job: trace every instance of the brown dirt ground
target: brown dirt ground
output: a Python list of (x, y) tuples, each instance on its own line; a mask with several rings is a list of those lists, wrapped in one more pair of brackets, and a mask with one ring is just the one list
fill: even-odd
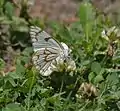
[(32, 17), (39, 17), (43, 19), (46, 18), (50, 20), (54, 20), (65, 21), (70, 18), (74, 18), (76, 14), (77, 10), (79, 7), (79, 2), (80, 4), (79, 0), (36, 0), (34, 6), (32, 8), (31, 12), (30, 12)]
[[(80, 5), (81, 1), (87, 1), (85, 0), (34, 0), (35, 1), (33, 6), (31, 6), (30, 16), (31, 15), (33, 17), (38, 17), (44, 20), (56, 20), (60, 22), (62, 21), (63, 22), (71, 23), (77, 20), (76, 15), (76, 13)], [(91, 3), (97, 8), (107, 14), (112, 13), (116, 13), (118, 10), (120, 6), (120, 0), (91, 0)], [(29, 0), (31, 1), (33, 0), (31, 0)]]

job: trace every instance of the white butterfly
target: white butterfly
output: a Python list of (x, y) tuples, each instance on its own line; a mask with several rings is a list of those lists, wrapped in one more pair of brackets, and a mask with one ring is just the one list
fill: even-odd
[(36, 67), (36, 69), (38, 69), (41, 75), (45, 76), (49, 76), (53, 71), (52, 68), (53, 64), (55, 61), (60, 60), (64, 61), (68, 59), (69, 57), (69, 55), (71, 51), (65, 43), (60, 43), (54, 39), (47, 33), (40, 28), (36, 26), (31, 26), (30, 29), (30, 34), (32, 41), (33, 48), (34, 52), (33, 59), (32, 57), (33, 62)]

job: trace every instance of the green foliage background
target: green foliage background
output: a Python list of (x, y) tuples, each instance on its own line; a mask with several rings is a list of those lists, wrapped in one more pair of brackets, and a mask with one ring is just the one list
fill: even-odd
[[(80, 7), (77, 14), (79, 20), (69, 25), (65, 25), (51, 21), (49, 22), (45, 22), (41, 20), (27, 16), (22, 12), (22, 16), (18, 17), (14, 15), (14, 5), (10, 2), (6, 0), (0, 0), (0, 36), (1, 41), (0, 50), (1, 56), (0, 62), (0, 66), (1, 74), (3, 74), (2, 70), (5, 68), (5, 62), (2, 55), (4, 50), (6, 50), (8, 46), (15, 50), (20, 49), (20, 53), (15, 60), (15, 64), (16, 70), (12, 72), (8, 72), (4, 76), (0, 75), (0, 110), (3, 111), (120, 111), (120, 72), (119, 67), (120, 63), (120, 49), (119, 42), (115, 45), (117, 45), (114, 56), (108, 56), (106, 52), (109, 43), (102, 38), (101, 35), (102, 30), (103, 30), (114, 25), (110, 19), (94, 9), (94, 8), (90, 3), (86, 2), (81, 3)], [(25, 65), (31, 63), (32, 49), (29, 34), (29, 25), (36, 25), (41, 27), (45, 27), (49, 26), (53, 31), (52, 35), (58, 40), (66, 43), (72, 50), (72, 58), (76, 63), (77, 69), (71, 74), (65, 72), (59, 73), (54, 73), (49, 77), (43, 77), (35, 70), (34, 66), (25, 67)], [(78, 90), (80, 86), (83, 82), (92, 83), (97, 89), (98, 95), (92, 99), (86, 98), (77, 98), (76, 95)]]

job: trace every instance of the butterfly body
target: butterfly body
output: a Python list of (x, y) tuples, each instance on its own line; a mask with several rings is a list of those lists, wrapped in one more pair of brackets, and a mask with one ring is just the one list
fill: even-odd
[(54, 39), (47, 33), (40, 28), (35, 26), (31, 26), (30, 31), (30, 35), (32, 40), (32, 44), (34, 52), (33, 57), (32, 59), (34, 64), (41, 74), (41, 75), (45, 76), (49, 76), (53, 71), (52, 72), (52, 67), (55, 62), (59, 60), (62, 61), (67, 60), (68, 57), (69, 59), (70, 50), (66, 44), (64, 43), (60, 43)]

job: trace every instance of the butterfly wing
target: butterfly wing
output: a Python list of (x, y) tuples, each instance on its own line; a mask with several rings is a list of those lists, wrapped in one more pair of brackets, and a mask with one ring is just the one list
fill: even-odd
[(35, 53), (34, 54), (32, 59), (34, 64), (36, 67), (40, 72), (43, 76), (47, 76), (51, 74), (52, 73), (51, 64), (53, 61), (54, 60), (59, 56), (62, 50), (62, 45), (51, 37), (49, 34), (44, 31), (43, 31), (38, 27), (34, 26), (31, 26), (30, 30), (30, 34), (32, 41), (33, 48)]
[(51, 35), (50, 35), (46, 32), (44, 31), (40, 28), (36, 26), (31, 26), (30, 31), (30, 35), (32, 40), (32, 44), (34, 49), (34, 51), (39, 50), (41, 48), (56, 47), (60, 49), (62, 48), (61, 44), (52, 38)]

